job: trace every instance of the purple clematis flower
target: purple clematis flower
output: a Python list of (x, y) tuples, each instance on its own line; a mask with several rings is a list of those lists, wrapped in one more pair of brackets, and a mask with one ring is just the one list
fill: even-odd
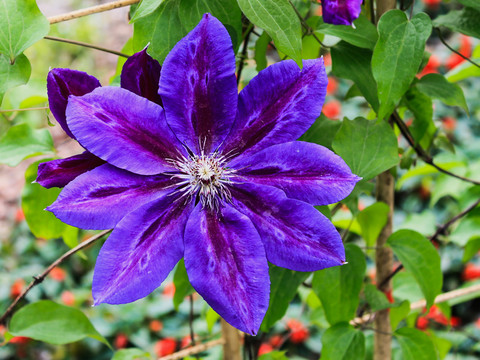
[(238, 95), (235, 74), (235, 59), (230, 38), (224, 26), (213, 16), (206, 14), (198, 25), (174, 47), (161, 68), (157, 101), (124, 88), (98, 87), (83, 96), (69, 96), (66, 108), (66, 123), (72, 134), (86, 150), (106, 162), (71, 180), (48, 210), (70, 225), (88, 229), (114, 229), (99, 253), (93, 279), (93, 295), (95, 303), (123, 304), (145, 297), (157, 288), (183, 256), (191, 285), (228, 322), (246, 333), (256, 334), (269, 304), (269, 285), (268, 262), (297, 271), (312, 271), (343, 264), (346, 257), (340, 237), (332, 223), (312, 206), (338, 202), (350, 193), (358, 180), (341, 158), (322, 146), (296, 141), (311, 125), (320, 114), (326, 92), (327, 79), (322, 59), (304, 61), (302, 70), (292, 61), (282, 61), (260, 72)]
[(361, 11), (361, 7), (363, 0), (322, 0), (322, 9), (323, 19), (325, 23), (337, 25), (352, 25), (353, 21), (359, 17)]
[[(65, 113), (69, 95), (81, 96), (91, 92), (96, 88), (101, 86), (98, 80), (84, 72), (68, 69), (55, 68), (50, 71), (47, 78), (47, 86), (50, 109), (55, 118), (66, 133), (71, 138), (76, 139), (68, 127)], [(148, 55), (145, 49), (128, 58), (124, 65), (121, 75), (121, 87), (131, 91), (150, 100), (162, 105), (158, 90), (161, 67), (159, 63)], [(68, 158), (55, 160), (39, 164), (37, 182), (46, 188), (57, 187), (63, 187), (78, 176), (105, 163), (105, 161), (86, 150), (84, 153), (72, 156)]]

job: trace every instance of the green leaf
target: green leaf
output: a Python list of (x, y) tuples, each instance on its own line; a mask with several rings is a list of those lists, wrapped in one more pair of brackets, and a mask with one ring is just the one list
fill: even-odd
[(46, 160), (41, 160), (29, 166), (25, 174), (26, 183), (22, 192), (22, 208), (27, 222), (33, 234), (37, 237), (47, 239), (57, 238), (63, 235), (67, 225), (59, 220), (50, 212), (44, 209), (53, 203), (57, 198), (61, 190), (57, 188), (46, 189), (37, 183), (33, 183), (37, 175), (38, 164)]
[(372, 65), (373, 75), (377, 82), (378, 86), (378, 95), (380, 102), (380, 106), (378, 112), (379, 119), (383, 119), (392, 113), (396, 105), (413, 81), (421, 63), (426, 41), (431, 32), (431, 21), (428, 15), (424, 13), (420, 13), (414, 16), (409, 22), (404, 12), (397, 10), (391, 10), (384, 14), (380, 19), (378, 25), (379, 38), (374, 50), (372, 58)]
[(387, 123), (383, 122), (379, 123), (359, 117), (353, 120), (344, 119), (341, 127), (334, 138), (332, 146), (335, 152), (343, 158), (353, 172), (365, 180), (368, 180), (399, 163), (397, 139), (392, 128)]
[(400, 346), (403, 360), (437, 360), (434, 344), (427, 334), (417, 329), (404, 327), (394, 332), (394, 335)]
[(331, 360), (364, 359), (365, 355), (365, 337), (362, 331), (357, 329), (345, 322), (341, 322), (334, 325), (325, 332), (322, 337), (322, 353), (321, 360)]
[(48, 300), (43, 300), (25, 306), (15, 313), (12, 318), (9, 325), (9, 332), (15, 336), (24, 336), (49, 343), (58, 345), (70, 343), (78, 341), (86, 337), (90, 337), (110, 346), (106, 339), (98, 333), (84, 313), (74, 308), (58, 304)]
[(270, 264), (269, 272), (271, 281), (269, 307), (261, 325), (261, 331), (268, 332), (273, 325), (285, 315), (289, 304), (293, 299), (300, 285), (310, 274), (310, 272), (299, 272), (283, 268)]
[(133, 47), (135, 51), (140, 51), (149, 43), (148, 53), (162, 64), (167, 55), (177, 42), (181, 40), (191, 30), (199, 23), (204, 13), (208, 12), (220, 20), (226, 27), (232, 39), (235, 51), (238, 48), (241, 37), (241, 13), (235, 0), (201, 0), (197, 1), (191, 0), (164, 0), (159, 7), (147, 16), (142, 17), (135, 21), (134, 26)]
[(29, 61), (27, 57), (22, 54), (18, 56), (12, 65), (6, 55), (0, 55), (0, 105), (1, 103), (1, 99), (4, 93), (9, 89), (17, 86), (22, 85), (27, 83), (30, 77), (31, 71), (31, 66)]
[(393, 277), (392, 281), (393, 291), (393, 295), (394, 299), (403, 300), (407, 300), (411, 302), (422, 300), (424, 297), (422, 291), (413, 275), (409, 272), (402, 271), (398, 273)]
[(468, 113), (468, 109), (464, 94), (461, 88), (457, 85), (449, 82), (443, 75), (432, 73), (424, 76), (416, 83), (416, 87), (423, 93), (433, 98), (439, 99), (447, 105), (454, 106), (458, 106), (464, 109)]
[(288, 0), (238, 0), (238, 4), (245, 15), (252, 23), (266, 31), (274, 41), (276, 46), (279, 51), (287, 55), (297, 62), (300, 67), (302, 66), (301, 52), (302, 48), (302, 35), (300, 22), (294, 10)]
[(189, 281), (184, 262), (184, 259), (181, 259), (177, 265), (174, 275), (173, 282), (175, 286), (175, 291), (173, 299), (174, 308), (178, 311), (179, 306), (183, 301), (185, 297), (195, 292)]
[(391, 308), (389, 311), (390, 318), (390, 322), (392, 331), (395, 331), (401, 321), (407, 317), (410, 312), (410, 302), (407, 300), (403, 300), (399, 306)]
[(209, 307), (206, 313), (205, 319), (207, 323), (207, 328), (209, 333), (211, 333), (215, 324), (218, 320), (220, 317), (220, 315), (213, 310), (213, 309)]
[(443, 26), (448, 28), (456, 32), (462, 33), (468, 36), (472, 36), (480, 39), (480, 26), (478, 20), (480, 17), (480, 9), (477, 9), (469, 7), (465, 7), (464, 9), (460, 10), (454, 10), (444, 15), (438, 16), (433, 22), (434, 26)]
[(115, 353), (111, 360), (151, 360), (152, 358), (149, 353), (137, 348), (130, 348), (128, 349), (123, 349), (116, 352)]
[(444, 359), (452, 347), (453, 344), (448, 340), (434, 335), (436, 334), (432, 332), (429, 333), (429, 334), (432, 341), (434, 345), (436, 352), (437, 355), (439, 359)]
[(388, 205), (382, 202), (378, 202), (371, 205), (360, 212), (357, 216), (357, 220), (361, 228), (362, 236), (366, 242), (367, 246), (374, 246), (375, 243), (381, 231), (386, 224), (388, 219), (389, 208)]
[(440, 266), (440, 258), (434, 246), (422, 235), (414, 231), (408, 230), (399, 230), (390, 236), (387, 243), (404, 266), (407, 271), (411, 272), (417, 281), (425, 297), (428, 308), (432, 305), (436, 296), (441, 292), (442, 284), (442, 274)]
[(257, 359), (259, 360), (289, 360), (287, 356), (285, 355), (285, 351), (273, 351), (262, 355)]
[(470, 240), (478, 237), (480, 232), (480, 216), (470, 216), (461, 220), (461, 221), (455, 229), (449, 236), (449, 240), (461, 247), (466, 246)]
[(36, 1), (30, 0), (0, 0), (0, 24), (2, 24), (2, 31), (0, 31), (0, 54), (6, 55), (12, 61), (26, 49), (49, 33), (49, 22), (46, 18), (40, 11), (36, 5)]
[(476, 9), (476, 10), (480, 11), (480, 2), (477, 1), (479, 0), (456, 0), (461, 3), (467, 7), (471, 7)]
[(352, 80), (358, 88), (365, 98), (375, 111), (378, 111), (379, 103), (377, 92), (377, 84), (373, 76), (371, 65), (372, 51), (368, 49), (364, 49), (351, 45), (344, 41), (342, 41), (331, 48), (332, 66), (332, 74), (338, 77)]
[(322, 19), (320, 19), (317, 25), (316, 32), (337, 37), (357, 47), (373, 50), (377, 41), (378, 37), (377, 31), (375, 27), (365, 16), (362, 15), (353, 22), (356, 27), (344, 25), (335, 25), (324, 23)]
[[(473, 64), (469, 62), (465, 61), (448, 72), (445, 76), (448, 81), (453, 82), (457, 82), (465, 79), (471, 77), (480, 77), (480, 68)], [(472, 59), (476, 64), (480, 63), (480, 57), (473, 57)]]
[(142, 0), (136, 9), (129, 23), (133, 23), (139, 19), (146, 16), (150, 14), (158, 8), (164, 0)]
[(381, 310), (389, 308), (396, 305), (389, 302), (385, 294), (379, 290), (378, 290), (376, 286), (372, 284), (366, 284), (364, 290), (366, 300), (369, 305), (371, 310), (375, 312)]
[(462, 259), (463, 262), (466, 263), (476, 255), (480, 249), (480, 237), (478, 236), (469, 239), (465, 247), (464, 252)]
[(363, 253), (358, 246), (348, 243), (345, 247), (347, 265), (329, 268), (315, 272), (313, 277), (312, 288), (321, 301), (328, 321), (332, 325), (343, 321), (347, 322), (354, 318), (359, 302), (359, 295), (364, 279), (366, 267), (366, 261)]
[(437, 129), (433, 121), (433, 104), (430, 97), (421, 92), (415, 87), (411, 87), (406, 93), (404, 97), (405, 106), (414, 114), (413, 122), (410, 130), (415, 141), (420, 144), (423, 148), (428, 149), (431, 145), (432, 141)]
[(259, 37), (255, 43), (255, 56), (254, 56), (256, 63), (256, 71), (260, 71), (266, 68), (267, 66), (266, 50), (271, 39), (269, 35), (264, 31), (260, 37)]
[(54, 150), (52, 137), (47, 129), (33, 130), (26, 122), (21, 124), (12, 126), (2, 138), (0, 138), (0, 163), (1, 163), (11, 166), (16, 166), (23, 160), (30, 157), (42, 154), (51, 154)]
[(332, 150), (332, 142), (341, 125), (341, 122), (334, 120), (329, 119), (322, 113), (320, 117), (316, 119), (315, 123), (314, 123), (300, 139), (302, 141), (312, 142), (326, 147)]

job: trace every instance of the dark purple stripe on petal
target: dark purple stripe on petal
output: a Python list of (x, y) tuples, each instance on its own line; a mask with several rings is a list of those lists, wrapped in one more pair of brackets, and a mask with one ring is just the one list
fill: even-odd
[(231, 133), (228, 137), (224, 146), (222, 152), (234, 156), (243, 156), (242, 153), (251, 154), (273, 145), (298, 139), (313, 123), (320, 114), (326, 93), (327, 79), (322, 59), (304, 61), (302, 71), (293, 60), (284, 61), (270, 66), (258, 74), (240, 94), (236, 121)]
[(168, 159), (176, 158), (181, 154), (186, 154), (184, 150), (167, 125), (162, 107), (125, 89), (110, 87), (101, 87), (82, 97), (70, 97), (67, 109), (67, 117), (69, 127), (81, 145), (97, 156), (117, 167), (142, 175), (152, 175), (173, 169)]
[(184, 38), (176, 45), (166, 58), (162, 68), (159, 91), (163, 102), (168, 122), (179, 139), (198, 154), (202, 148), (207, 154), (219, 146), (229, 132), (234, 121), (238, 97), (235, 74), (235, 59), (231, 42), (228, 32), (220, 22), (209, 14), (205, 14), (199, 24)]
[(121, 79), (121, 87), (158, 104), (162, 106), (162, 102), (158, 92), (161, 67), (158, 61), (154, 59), (147, 53), (147, 48), (129, 57), (122, 68)]
[(361, 11), (361, 7), (363, 0), (322, 0), (322, 9), (323, 19), (325, 23), (336, 25), (352, 25), (353, 21), (359, 17)]
[(172, 191), (176, 181), (164, 175), (144, 176), (131, 173), (114, 167), (108, 164), (104, 164), (84, 174), (79, 176), (64, 188), (55, 202), (46, 209), (55, 214), (57, 218), (70, 225), (86, 229), (111, 229), (127, 214), (143, 204), (159, 198)]
[(91, 92), (96, 88), (101, 86), (100, 82), (95, 77), (91, 76), (84, 72), (68, 69), (54, 68), (48, 73), (47, 80), (47, 88), (49, 104), (50, 109), (55, 118), (63, 129), (70, 137), (75, 138), (69, 129), (66, 120), (66, 110), (68, 98), (70, 95), (81, 96)]
[(360, 178), (353, 174), (342, 158), (323, 146), (305, 142), (296, 141), (269, 147), (249, 157), (244, 157), (236, 163), (235, 167), (240, 169), (239, 174), (244, 178), (243, 182), (275, 186), (284, 191), (288, 197), (304, 201), (314, 205), (325, 205), (337, 202), (349, 195)]
[(232, 189), (233, 205), (241, 212), (249, 217), (260, 235), (264, 245), (268, 261), (275, 265), (297, 271), (314, 271), (343, 264), (345, 260), (344, 247), (339, 234), (331, 222), (312, 206), (304, 202), (287, 198), (283, 192), (273, 187), (250, 184), (238, 184)]
[(174, 201), (175, 199), (167, 195), (155, 201), (148, 203), (127, 215), (116, 227), (103, 246), (97, 259), (94, 273), (92, 289), (95, 305), (102, 303), (121, 304), (132, 302), (146, 296), (159, 287), (178, 261), (183, 257), (184, 248), (183, 241), (183, 234), (188, 217), (193, 207), (192, 202)]
[(201, 205), (197, 205), (190, 217), (187, 224), (184, 237), (185, 249), (185, 265), (191, 284), (213, 309), (228, 322), (242, 331), (253, 335), (257, 333), (268, 306), (270, 283), (269, 284), (268, 266), (262, 244), (258, 234), (249, 219), (227, 204), (221, 209), (221, 213), (217, 214), (206, 210), (202, 210)]
[(46, 188), (59, 187), (64, 187), (70, 182), (78, 176), (105, 163), (105, 161), (88, 152), (86, 152), (63, 159), (58, 159), (38, 164), (38, 174), (36, 182)]

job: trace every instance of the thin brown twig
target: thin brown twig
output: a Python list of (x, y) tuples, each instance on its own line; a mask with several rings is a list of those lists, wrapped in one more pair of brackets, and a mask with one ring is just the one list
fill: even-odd
[(246, 60), (247, 56), (248, 44), (250, 36), (254, 28), (253, 24), (250, 23), (247, 28), (244, 36), (242, 52), (241, 52), (239, 65), (237, 73), (237, 86), (239, 85), (241, 80), (241, 76), (244, 66), (244, 61)]
[(475, 66), (480, 68), (480, 65), (478, 64), (468, 57), (462, 54), (458, 51), (452, 48), (446, 41), (441, 32), (439, 28), (436, 27), (435, 29), (441, 42), (451, 51), (458, 55)]
[[(429, 241), (433, 241), (437, 239), (439, 235), (445, 234), (447, 229), (454, 223), (466, 215), (477, 207), (480, 203), (480, 198), (478, 200), (461, 212), (448, 221), (442, 225), (437, 227), (437, 229), (434, 234), (429, 237)], [(401, 270), (405, 267), (400, 263), (394, 271), (389, 274), (389, 276), (382, 281), (382, 284), (388, 281)]]
[(326, 48), (330, 48), (324, 44), (317, 36), (314, 31), (306, 22), (298, 10), (291, 1), (292, 0), (288, 0), (290, 4), (294, 10), (302, 25), (305, 29), (308, 32), (305, 34), (310, 35), (312, 35), (317, 42), (323, 47)]
[(87, 43), (74, 40), (66, 39), (57, 37), (49, 36), (45, 36), (44, 39), (49, 40), (66, 43), (80, 46), (90, 48), (101, 51), (113, 54), (119, 56), (127, 58), (130, 56), (114, 50), (113, 50)]
[(105, 230), (91, 237), (70, 250), (57, 259), (49, 266), (38, 276), (33, 276), (33, 280), (16, 298), (4, 313), (0, 319), (0, 324), (5, 324), (6, 320), (11, 314), (16, 306), (27, 294), (32, 288), (41, 283), (50, 272), (54, 268), (72, 255), (94, 243), (112, 230)]
[(225, 339), (222, 338), (214, 340), (191, 347), (166, 356), (161, 357), (157, 360), (178, 360), (191, 355), (195, 354), (200, 353), (214, 347), (225, 344)]
[(17, 112), (29, 111), (40, 110), (44, 110), (48, 109), (48, 106), (43, 106), (45, 107), (35, 107), (19, 109), (4, 109), (0, 110), (0, 113)]
[[(436, 304), (445, 302), (464, 296), (469, 295), (476, 292), (480, 292), (480, 284), (476, 284), (465, 288), (458, 289), (438, 295), (435, 299), (434, 303)], [(372, 313), (369, 313), (351, 320), (350, 323), (352, 325), (359, 325), (371, 322), (376, 312)], [(426, 307), (426, 300), (423, 299), (410, 304), (410, 310), (422, 309)]]
[(67, 13), (55, 16), (49, 17), (48, 19), (51, 24), (62, 22), (81, 17), (110, 10), (127, 6), (135, 4), (141, 1), (139, 0), (118, 0), (120, 1), (115, 1), (108, 3), (103, 4), (82, 9)]
[(424, 162), (438, 170), (440, 172), (466, 182), (468, 182), (476, 185), (480, 185), (480, 181), (475, 180), (464, 177), (453, 173), (447, 170), (436, 164), (431, 156), (417, 143), (415, 141), (410, 131), (399, 115), (395, 110), (392, 116), (400, 131), (407, 141), (417, 154)]

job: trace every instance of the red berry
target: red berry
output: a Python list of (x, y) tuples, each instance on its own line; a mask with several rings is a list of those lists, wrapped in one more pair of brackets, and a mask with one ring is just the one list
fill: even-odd
[(278, 335), (275, 335), (271, 337), (269, 342), (272, 347), (279, 349), (282, 344), (283, 340), (282, 336)]
[(128, 338), (125, 334), (121, 333), (120, 333), (115, 337), (114, 344), (115, 348), (120, 349), (127, 347), (128, 343)]
[(335, 100), (330, 100), (330, 101), (324, 104), (322, 111), (326, 117), (327, 117), (331, 119), (338, 119), (340, 115), (341, 111), (341, 104), (339, 101)]
[(272, 352), (274, 350), (272, 346), (266, 343), (264, 343), (260, 345), (258, 352), (258, 356), (260, 356), (267, 353)]
[(438, 6), (441, 2), (443, 0), (423, 0), (423, 2), (427, 7), (432, 8), (438, 7)]
[(163, 323), (161, 321), (157, 320), (152, 320), (149, 325), (150, 330), (153, 332), (158, 332), (162, 330), (163, 328)]
[(13, 337), (9, 342), (9, 343), (22, 345), (25, 344), (26, 344), (31, 341), (31, 339), (27, 337), (19, 336), (15, 336), (17, 337)]
[(418, 317), (416, 325), (418, 329), (423, 330), (425, 330), (428, 326), (429, 321), (424, 317)]
[(160, 357), (164, 356), (169, 355), (175, 352), (176, 348), (176, 340), (172, 338), (166, 338), (156, 342), (154, 346), (154, 350), (157, 356)]
[(63, 291), (61, 295), (61, 299), (64, 304), (68, 306), (73, 306), (75, 303), (75, 298), (74, 294), (70, 291), (66, 290), (67, 291)]
[(299, 321), (294, 319), (290, 319), (287, 323), (287, 328), (291, 330), (290, 338), (291, 342), (297, 344), (302, 343), (307, 340), (309, 336), (309, 332), (307, 328)]
[(454, 130), (456, 130), (455, 129), (457, 125), (457, 121), (456, 119), (452, 117), (447, 116), (443, 118), (442, 119), (442, 125), (446, 131), (450, 132)]
[(165, 296), (173, 298), (173, 297), (175, 293), (175, 286), (173, 282), (169, 282), (171, 283), (166, 284), (165, 289), (164, 287), (163, 293)]
[(465, 281), (474, 280), (480, 278), (480, 267), (478, 267), (475, 265), (471, 263), (468, 263), (465, 267), (462, 273), (462, 279)]
[(15, 222), (19, 223), (26, 219), (23, 211), (21, 208), (18, 208), (15, 214)]
[(10, 292), (10, 296), (11, 298), (15, 298), (21, 294), (23, 289), (25, 285), (25, 281), (22, 279), (17, 279), (13, 284), (11, 287)]
[(49, 276), (56, 281), (61, 282), (65, 280), (66, 276), (66, 271), (59, 267), (55, 267), (50, 271)]
[(337, 80), (333, 77), (329, 77), (328, 79), (327, 90), (327, 95), (331, 95), (336, 93), (338, 88), (338, 84)]

